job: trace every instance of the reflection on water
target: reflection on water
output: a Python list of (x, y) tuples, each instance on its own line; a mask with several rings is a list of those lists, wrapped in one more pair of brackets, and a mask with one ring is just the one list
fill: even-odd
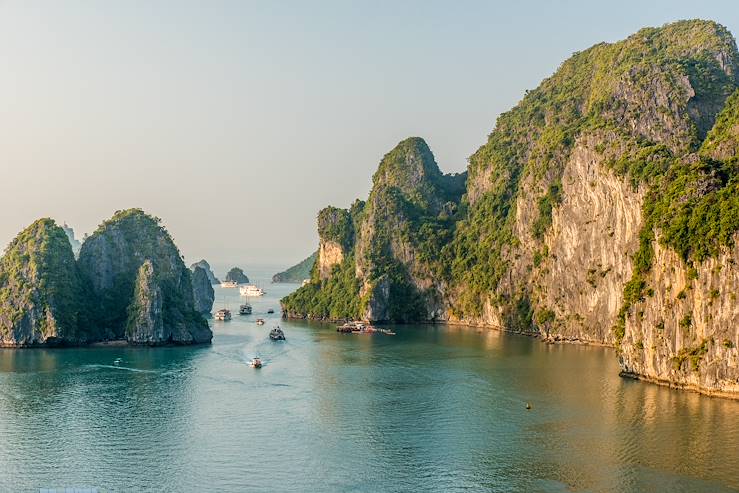
[[(214, 324), (215, 340), (210, 347), (62, 349), (56, 350), (0, 350), (0, 491), (37, 491), (39, 487), (96, 486), (105, 491), (503, 491), (732, 491), (739, 488), (739, 402), (709, 398), (619, 378), (614, 354), (610, 349), (543, 344), (528, 338), (469, 328), (434, 326), (398, 326), (396, 337), (341, 335), (325, 324), (283, 323), (288, 340), (282, 344), (269, 341), (266, 334), (277, 319), (272, 316), (262, 328), (254, 324), (291, 286), (269, 286), (268, 297), (252, 300), (254, 315)], [(235, 308), (239, 295), (218, 289), (219, 303)], [(266, 363), (260, 371), (249, 368), (245, 363), (256, 354)]]

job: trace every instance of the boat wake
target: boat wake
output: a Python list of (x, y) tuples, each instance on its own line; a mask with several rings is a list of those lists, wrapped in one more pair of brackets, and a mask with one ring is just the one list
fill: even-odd
[(85, 365), (88, 368), (101, 368), (108, 369), (121, 370), (139, 373), (157, 373), (157, 371), (151, 370), (140, 369), (128, 367), (117, 365), (93, 364)]

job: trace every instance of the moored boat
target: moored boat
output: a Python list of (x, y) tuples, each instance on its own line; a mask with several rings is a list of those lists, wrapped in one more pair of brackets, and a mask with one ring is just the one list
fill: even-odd
[(265, 291), (255, 285), (249, 284), (240, 287), (240, 294), (243, 296), (263, 296), (265, 293)]
[(337, 327), (337, 332), (346, 333), (365, 334), (380, 333), (386, 335), (397, 335), (393, 330), (378, 328), (369, 324), (365, 324), (364, 322), (354, 321), (349, 321)]
[(214, 319), (216, 320), (223, 321), (227, 321), (231, 320), (231, 314), (230, 310), (226, 309), (219, 309), (214, 315)]
[(241, 305), (240, 304), (239, 313), (241, 315), (248, 315), (252, 314), (252, 307), (250, 304), (246, 303)]

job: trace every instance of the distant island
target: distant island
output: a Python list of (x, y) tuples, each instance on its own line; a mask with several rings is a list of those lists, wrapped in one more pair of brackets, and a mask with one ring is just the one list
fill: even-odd
[(234, 282), (238, 284), (247, 284), (250, 282), (248, 277), (241, 268), (237, 267), (233, 267), (233, 268), (229, 270), (225, 277), (225, 281)]
[(74, 230), (69, 226), (65, 223), (61, 226), (67, 236), (73, 252), (74, 256), (77, 257), (81, 249), (82, 244), (75, 236)]
[(295, 265), (282, 272), (273, 275), (272, 282), (279, 283), (299, 283), (311, 277), (311, 272), (318, 256), (318, 251), (316, 251), (307, 258)]
[(117, 212), (84, 241), (76, 261), (67, 233), (52, 220), (47, 218), (37, 220), (14, 239), (0, 260), (0, 347), (21, 347), (64, 345), (81, 345), (111, 341), (123, 341), (132, 345), (193, 344), (211, 342), (212, 333), (201, 313), (208, 303), (200, 300), (200, 310), (196, 310), (191, 271), (185, 267), (179, 251), (158, 218), (145, 214), (140, 208)]
[(642, 30), (620, 42), (598, 44), (571, 57), (508, 112), (501, 114), (487, 141), (471, 157), (463, 175), (443, 175), (423, 138), (407, 138), (385, 155), (373, 177), (373, 187), (366, 201), (358, 200), (348, 209), (327, 207), (318, 214), (319, 254), (309, 283), (282, 300), (283, 316), (324, 320), (357, 319), (400, 322), (435, 321), (493, 327), (538, 336), (547, 341), (615, 346), (623, 375), (710, 394), (739, 398), (739, 318), (735, 292), (739, 282), (739, 59), (736, 42), (727, 29), (712, 21), (690, 20)]

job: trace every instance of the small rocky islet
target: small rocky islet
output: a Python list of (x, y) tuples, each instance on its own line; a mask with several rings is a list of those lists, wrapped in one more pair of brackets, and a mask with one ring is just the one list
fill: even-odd
[(225, 281), (229, 282), (233, 282), (239, 284), (247, 284), (250, 282), (248, 277), (241, 268), (237, 267), (233, 267), (226, 273)]
[(184, 264), (179, 251), (159, 219), (136, 208), (117, 212), (83, 242), (77, 260), (64, 229), (48, 218), (36, 220), (13, 240), (0, 260), (0, 347), (75, 346), (111, 341), (124, 341), (132, 345), (199, 344), (211, 342), (212, 333), (202, 314), (209, 312), (213, 293), (202, 289), (203, 273), (190, 271)]

